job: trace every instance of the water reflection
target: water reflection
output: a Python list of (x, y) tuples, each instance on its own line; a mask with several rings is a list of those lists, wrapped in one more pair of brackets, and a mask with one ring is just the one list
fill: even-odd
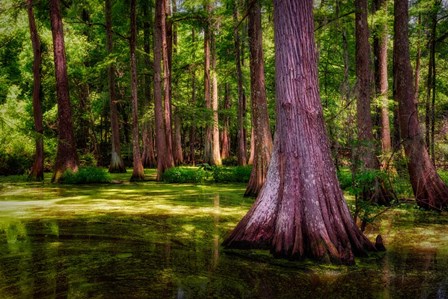
[[(428, 217), (395, 215), (371, 231), (372, 236), (381, 231), (389, 251), (357, 262), (355, 267), (330, 267), (307, 262), (290, 262), (274, 259), (264, 251), (223, 251), (220, 245), (225, 236), (247, 210), (250, 203), (241, 205), (242, 186), (239, 191), (219, 192), (219, 186), (188, 195), (174, 192), (171, 197), (156, 196), (149, 190), (137, 190), (134, 195), (131, 188), (124, 186), (125, 190), (109, 200), (97, 190), (94, 198), (85, 190), (81, 201), (73, 202), (71, 191), (61, 192), (47, 198), (47, 205), (25, 209), (24, 198), (20, 199), (21, 216), (11, 212), (9, 217), (0, 217), (0, 298), (243, 298), (447, 298), (448, 245), (444, 223), (428, 221)], [(1, 204), (2, 198), (0, 194), (0, 215), (9, 215)], [(410, 210), (411, 215), (421, 212)], [(9, 204), (8, 211), (15, 210)], [(70, 210), (76, 204), (77, 210)], [(102, 192), (111, 192), (105, 188)]]

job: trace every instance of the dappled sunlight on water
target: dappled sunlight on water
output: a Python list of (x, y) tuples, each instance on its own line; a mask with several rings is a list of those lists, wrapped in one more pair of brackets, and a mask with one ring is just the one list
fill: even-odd
[(448, 251), (447, 216), (424, 212), (405, 206), (386, 213), (368, 228), (367, 233), (371, 240), (380, 232), (389, 251), (358, 260), (356, 266), (327, 266), (308, 261), (286, 261), (272, 258), (267, 251), (249, 251), (225, 250), (219, 245), (249, 208), (254, 199), (242, 198), (245, 185), (172, 185), (146, 182), (138, 184), (118, 184), (94, 186), (68, 186), (0, 183), (0, 298), (64, 297), (77, 298), (341, 298), (446, 298), (448, 294)]

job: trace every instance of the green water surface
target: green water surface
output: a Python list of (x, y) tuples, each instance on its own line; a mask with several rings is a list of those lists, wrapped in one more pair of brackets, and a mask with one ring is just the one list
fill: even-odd
[(367, 235), (372, 239), (380, 232), (389, 251), (358, 260), (356, 266), (329, 266), (307, 261), (286, 261), (272, 258), (267, 251), (225, 251), (219, 244), (247, 211), (254, 200), (243, 197), (245, 186), (232, 184), (212, 185), (168, 185), (154, 182), (75, 186), (22, 182), (0, 179), (0, 298), (408, 298), (448, 298), (448, 215), (419, 211), (411, 203), (389, 211), (368, 227)]

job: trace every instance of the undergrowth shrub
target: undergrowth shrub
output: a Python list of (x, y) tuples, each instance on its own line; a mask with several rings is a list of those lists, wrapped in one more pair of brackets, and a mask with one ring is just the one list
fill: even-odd
[(213, 178), (215, 182), (220, 183), (228, 183), (235, 182), (248, 183), (252, 169), (251, 164), (246, 166), (226, 167), (219, 167), (217, 166), (213, 167)]
[(70, 170), (65, 171), (61, 179), (61, 183), (70, 184), (88, 184), (103, 183), (107, 183), (111, 182), (111, 177), (109, 173), (105, 169), (94, 167), (82, 167), (77, 172), (73, 172)]
[(200, 168), (199, 169), (182, 167), (174, 167), (166, 170), (163, 175), (162, 180), (168, 183), (201, 183), (206, 179), (208, 175), (206, 171)]

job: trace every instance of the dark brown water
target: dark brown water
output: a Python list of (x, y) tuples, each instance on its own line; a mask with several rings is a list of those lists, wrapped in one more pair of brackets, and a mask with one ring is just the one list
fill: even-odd
[(243, 198), (244, 185), (195, 186), (191, 185), (176, 186), (151, 183), (101, 186), (57, 187), (51, 185), (0, 183), (0, 298), (314, 298), (448, 298), (448, 216), (422, 212), (410, 207), (402, 207), (389, 212), (367, 229), (371, 239), (378, 233), (382, 233), (388, 252), (357, 261), (356, 267), (318, 265), (310, 261), (290, 262), (271, 258), (268, 253), (260, 251), (224, 251), (220, 244), (225, 236), (248, 209), (252, 200)]

